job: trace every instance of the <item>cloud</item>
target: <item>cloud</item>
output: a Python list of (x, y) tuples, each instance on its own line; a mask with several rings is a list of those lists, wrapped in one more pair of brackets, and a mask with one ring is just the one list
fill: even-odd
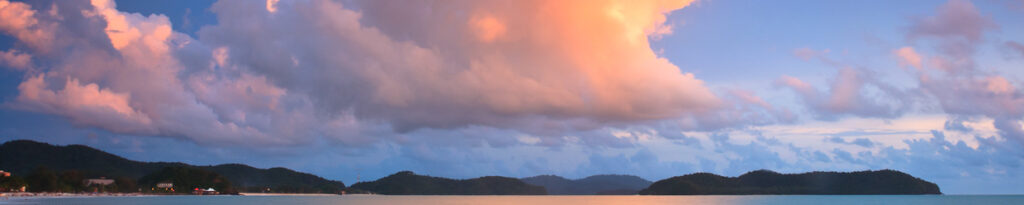
[(802, 47), (794, 50), (792, 54), (806, 61), (811, 60), (815, 58), (820, 58), (825, 55), (829, 53), (830, 51), (831, 50), (827, 49), (820, 51), (815, 50), (811, 48), (806, 47)]
[(989, 17), (983, 16), (981, 14), (970, 1), (962, 0), (952, 0), (938, 8), (938, 15), (914, 19), (913, 23), (910, 27), (910, 32), (907, 34), (909, 38), (928, 37), (959, 39), (975, 42), (980, 41), (985, 31), (990, 29), (999, 28)]
[[(308, 94), (319, 109), (331, 111), (350, 110), (361, 119), (384, 120), (405, 131), (420, 128), (454, 128), (474, 124), (510, 128), (523, 119), (586, 119), (598, 122), (616, 122), (672, 118), (714, 109), (721, 101), (691, 74), (686, 73), (654, 53), (646, 42), (664, 22), (664, 14), (689, 4), (663, 4), (655, 1), (630, 3), (607, 1), (584, 7), (572, 2), (526, 1), (508, 5), (498, 3), (469, 1), (438, 4), (424, 2), (408, 5), (397, 5), (381, 2), (352, 2), (362, 9), (358, 12), (330, 1), (280, 2), (273, 16), (251, 16), (257, 7), (248, 1), (220, 1), (212, 7), (221, 24), (205, 28), (199, 32), (201, 40), (212, 47), (222, 47), (231, 51), (229, 61), (255, 73), (267, 76), (270, 81), (289, 90)], [(438, 5), (433, 12), (417, 12), (418, 4)], [(520, 13), (527, 11), (541, 11), (531, 18), (522, 18)], [(402, 17), (410, 22), (391, 22), (386, 18)], [(459, 12), (470, 12), (464, 17), (447, 15)], [(318, 24), (300, 24), (294, 22), (322, 22)]]
[(952, 117), (944, 123), (944, 129), (950, 131), (970, 132), (974, 129), (970, 127), (965, 123), (970, 120), (963, 117)]
[[(931, 72), (923, 69), (913, 72), (917, 76), (921, 90), (934, 100), (926, 101), (927, 104), (936, 104), (941, 111), (957, 118), (969, 118), (983, 116), (995, 120), (994, 125), (1000, 132), (1003, 138), (1013, 141), (1024, 142), (1024, 139), (1016, 135), (1020, 123), (1024, 118), (1024, 93), (1019, 89), (1015, 79), (1006, 77), (996, 72), (983, 71), (976, 68), (974, 56), (986, 32), (998, 29), (998, 25), (992, 22), (988, 17), (982, 16), (970, 2), (953, 0), (940, 7), (937, 15), (914, 21), (907, 35), (912, 42), (919, 38), (932, 38), (931, 43), (938, 46), (938, 55), (931, 58), (928, 66), (942, 72)], [(948, 130), (968, 130), (961, 120), (954, 119), (945, 123)]]
[(840, 137), (836, 136), (832, 137), (830, 137), (825, 139), (826, 141), (834, 143), (851, 145), (862, 146), (860, 147), (870, 148), (875, 147), (876, 143), (866, 138), (858, 138), (848, 141)]
[[(321, 139), (348, 145), (375, 143), (383, 139), (392, 140), (421, 129), (460, 131), (482, 127), (539, 137), (543, 145), (561, 144), (565, 134), (588, 133), (582, 142), (620, 146), (629, 145), (592, 131), (608, 126), (624, 128), (634, 124), (666, 120), (688, 130), (708, 130), (792, 121), (793, 114), (764, 102), (754, 94), (735, 91), (719, 96), (706, 87), (702, 81), (653, 52), (648, 41), (672, 32), (666, 15), (689, 5), (692, 1), (602, 1), (598, 2), (542, 1), (500, 2), (454, 1), (399, 4), (375, 1), (338, 2), (325, 0), (265, 2), (222, 0), (209, 9), (217, 15), (219, 24), (204, 27), (193, 37), (173, 30), (167, 16), (120, 12), (113, 1), (56, 1), (41, 9), (24, 3), (2, 0), (0, 31), (17, 39), (16, 48), (0, 54), (0, 61), (26, 73), (18, 99), (6, 104), (25, 110), (61, 116), (78, 125), (100, 128), (122, 134), (165, 136), (190, 140), (202, 144), (259, 145), (298, 145)], [(84, 93), (110, 98), (114, 104), (89, 106), (90, 112), (102, 112), (103, 119), (91, 119), (82, 106), (59, 102)], [(51, 98), (33, 98), (41, 93), (53, 93)], [(508, 140), (487, 138), (500, 145)], [(427, 5), (434, 5), (430, 12), (421, 11)], [(522, 13), (537, 14), (523, 18)]]
[(841, 116), (848, 115), (863, 117), (892, 118), (899, 117), (910, 108), (910, 99), (906, 92), (878, 80), (874, 73), (864, 69), (857, 69), (846, 67), (839, 69), (827, 91), (820, 90), (797, 78), (789, 76), (782, 76), (774, 83), (778, 86), (789, 88), (796, 92), (808, 108), (820, 120), (834, 120)]
[(1019, 43), (1014, 41), (1009, 41), (1005, 43), (1006, 47), (1010, 49), (1012, 54), (1018, 56), (1022, 58), (1024, 58), (1024, 44)]
[(54, 92), (48, 88), (43, 74), (29, 79), (19, 85), (20, 95), (16, 98), (14, 106), (29, 110), (55, 114), (65, 114), (75, 122), (83, 125), (100, 127), (118, 132), (144, 134), (152, 131), (146, 129), (152, 123), (148, 116), (139, 112), (129, 104), (130, 95), (123, 93), (117, 93), (107, 89), (101, 89), (95, 84), (82, 85), (77, 79), (67, 78), (63, 88)]
[(912, 47), (903, 47), (892, 52), (899, 58), (901, 66), (911, 66), (918, 69), (922, 69), (922, 56), (915, 51)]
[[(78, 1), (55, 1), (49, 12), (35, 12), (25, 3), (4, 1), (6, 5), (30, 11), (35, 23), (25, 25), (50, 25), (42, 36), (56, 35), (58, 40), (41, 44), (32, 43), (32, 38), (15, 35), (32, 56), (45, 64), (33, 65), (37, 70), (27, 72), (27, 79), (20, 84), (17, 100), (5, 103), (10, 107), (62, 116), (75, 125), (99, 128), (123, 134), (168, 136), (182, 138), (205, 144), (266, 145), (293, 145), (304, 141), (307, 119), (298, 113), (301, 102), (281, 102), (294, 99), (282, 97), (283, 90), (267, 85), (263, 79), (235, 73), (231, 75), (202, 70), (210, 67), (209, 58), (195, 58), (196, 54), (209, 56), (210, 52), (193, 43), (195, 39), (173, 31), (167, 18), (161, 15), (146, 16), (116, 11), (113, 1), (93, 1), (88, 4)], [(39, 33), (38, 26), (10, 26), (1, 28), (6, 34)], [(188, 62), (188, 58), (207, 59), (203, 63)], [(231, 97), (217, 100), (206, 98), (212, 95)], [(204, 67), (185, 67), (191, 63)], [(296, 136), (288, 138), (280, 138), (275, 136)], [(231, 103), (227, 107), (220, 103)]]
[(0, 64), (17, 70), (27, 70), (32, 67), (31, 62), (32, 58), (30, 54), (11, 49), (7, 51), (0, 51)]
[(7, 34), (17, 39), (28, 46), (41, 52), (47, 52), (51, 42), (55, 40), (53, 29), (54, 25), (47, 22), (41, 22), (37, 17), (37, 12), (31, 9), (30, 5), (20, 2), (12, 2), (5, 0), (0, 1), (0, 19), (4, 19), (0, 23), (0, 30), (2, 30)]
[(988, 17), (981, 14), (970, 1), (962, 0), (951, 0), (939, 7), (936, 16), (918, 17), (912, 22), (906, 35), (908, 40), (914, 41), (919, 40), (937, 40), (937, 49), (943, 56), (933, 58), (928, 62), (936, 68), (950, 72), (965, 72), (974, 69), (975, 64), (971, 57), (976, 49), (976, 44), (980, 43), (986, 31), (999, 29), (999, 26)]

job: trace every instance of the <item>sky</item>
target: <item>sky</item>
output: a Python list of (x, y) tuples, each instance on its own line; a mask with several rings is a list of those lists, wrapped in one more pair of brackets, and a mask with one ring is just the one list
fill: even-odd
[(946, 194), (1024, 194), (1024, 125), (1024, 0), (883, 1), (617, 0), (518, 1), (220, 0), (174, 1), (52, 0), (0, 1), (0, 141), (27, 139), (61, 145), (83, 144), (139, 161), (177, 161), (200, 165), (242, 163), (262, 168), (283, 167), (353, 184), (405, 170), (434, 176), (464, 178), (495, 175), (517, 177), (552, 174), (575, 179), (597, 174), (633, 174), (652, 181), (699, 171), (734, 176), (762, 168), (785, 173), (894, 169), (937, 183)]

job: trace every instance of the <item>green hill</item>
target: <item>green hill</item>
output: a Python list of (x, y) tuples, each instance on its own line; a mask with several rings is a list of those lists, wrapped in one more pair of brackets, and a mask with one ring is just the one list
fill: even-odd
[(357, 191), (366, 191), (378, 194), (393, 195), (543, 195), (547, 193), (543, 187), (530, 185), (514, 178), (491, 176), (469, 179), (459, 180), (419, 175), (409, 171), (403, 171), (391, 175), (371, 182), (362, 182), (354, 184), (350, 188)]
[(658, 181), (639, 193), (645, 195), (741, 195), (764, 194), (797, 194), (820, 195), (869, 195), (922, 194), (942, 194), (937, 185), (898, 171), (890, 170), (847, 172), (813, 172), (797, 174), (782, 174), (766, 170), (760, 170), (747, 173), (738, 177), (725, 177), (708, 173), (698, 173), (674, 177)]
[(6, 170), (20, 176), (28, 176), (35, 168), (44, 167), (59, 172), (74, 170), (89, 178), (102, 176), (110, 178), (125, 177), (136, 179), (162, 170), (167, 167), (188, 167), (211, 171), (221, 175), (231, 182), (233, 187), (243, 192), (249, 191), (253, 192), (262, 191), (269, 187), (271, 192), (296, 193), (336, 193), (346, 187), (342, 182), (324, 179), (314, 175), (295, 171), (284, 168), (261, 169), (239, 164), (227, 164), (212, 166), (196, 166), (174, 162), (141, 162), (129, 160), (109, 153), (86, 146), (80, 145), (57, 146), (28, 140), (13, 140), (0, 145), (0, 170)]
[(549, 175), (541, 175), (537, 176), (524, 178), (520, 180), (532, 185), (542, 186), (546, 188), (549, 194), (556, 195), (626, 195), (637, 194), (639, 190), (643, 189), (649, 186), (652, 182), (636, 176), (628, 175), (596, 175), (580, 179), (570, 180), (559, 176)]
[(223, 176), (215, 172), (199, 168), (184, 166), (177, 166), (173, 167), (166, 167), (154, 173), (144, 176), (137, 181), (145, 187), (154, 187), (157, 183), (166, 182), (172, 182), (176, 188), (175, 193), (189, 193), (197, 188), (202, 189), (211, 188), (224, 193), (236, 193), (238, 192), (232, 185), (230, 181)]

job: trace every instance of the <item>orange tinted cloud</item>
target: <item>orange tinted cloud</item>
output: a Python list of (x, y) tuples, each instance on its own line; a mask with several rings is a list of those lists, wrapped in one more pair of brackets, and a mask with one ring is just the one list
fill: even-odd
[[(65, 14), (64, 18), (83, 18), (104, 24), (71, 25), (59, 18), (30, 18), (55, 12), (40, 12), (20, 3), (6, 3), (2, 13), (17, 20), (0, 23), (0, 29), (26, 43), (34, 40), (17, 35), (41, 31), (61, 37), (43, 47), (62, 52), (73, 50), (81, 54), (29, 52), (25, 55), (48, 59), (53, 64), (38, 70), (46, 76), (26, 79), (16, 104), (30, 110), (65, 116), (74, 122), (123, 133), (180, 137), (203, 143), (284, 144), (306, 142), (323, 133), (345, 133), (342, 142), (352, 143), (368, 141), (346, 138), (381, 129), (403, 132), (421, 128), (448, 129), (481, 126), (557, 136), (564, 132), (596, 129), (606, 125), (686, 117), (694, 125), (713, 124), (717, 127), (737, 121), (713, 114), (726, 104), (695, 76), (652, 51), (648, 40), (672, 33), (666, 15), (692, 3), (685, 1), (419, 1), (396, 4), (380, 1), (354, 1), (361, 9), (355, 11), (335, 1), (271, 1), (221, 0), (211, 8), (220, 23), (200, 29), (197, 39), (173, 31), (167, 16), (120, 12), (112, 0), (92, 0), (90, 9)], [(65, 87), (49, 86), (55, 79), (68, 79)], [(49, 10), (69, 9), (59, 2)], [(715, 116), (714, 122), (704, 123), (704, 116)], [(401, 18), (395, 23), (381, 18)], [(416, 10), (430, 7), (430, 13)], [(77, 104), (61, 103), (73, 99)]]
[(911, 66), (918, 69), (922, 69), (922, 57), (911, 47), (903, 47), (896, 50), (895, 49), (894, 54), (899, 58), (901, 66)]
[[(17, 87), (20, 93), (16, 100), (19, 104), (14, 106), (42, 112), (65, 115), (76, 120), (76, 122), (93, 126), (97, 126), (119, 132), (146, 133), (151, 121), (148, 117), (138, 111), (130, 105), (130, 96), (126, 93), (119, 93), (106, 89), (101, 89), (97, 84), (81, 84), (77, 79), (69, 78), (64, 83), (64, 88), (52, 92), (48, 87), (44, 75), (28, 78)], [(116, 124), (105, 124), (104, 120), (116, 121)]]
[[(331, 109), (354, 109), (361, 118), (385, 120), (405, 128), (462, 126), (469, 125), (510, 126), (527, 116), (555, 119), (585, 119), (601, 122), (617, 122), (671, 118), (713, 111), (722, 103), (699, 79), (656, 54), (650, 47), (647, 39), (671, 33), (666, 14), (689, 5), (692, 1), (428, 1), (401, 4), (373, 1), (356, 1), (361, 10), (357, 12), (331, 1), (281, 2), (273, 18), (262, 18), (247, 28), (231, 26), (245, 22), (254, 22), (251, 15), (257, 8), (248, 1), (226, 0), (211, 8), (220, 15), (221, 24), (202, 31), (199, 39), (216, 47), (246, 48), (246, 55), (232, 55), (233, 62), (261, 73), (287, 74), (266, 76), (273, 82), (279, 82), (289, 90), (311, 90), (310, 96)], [(322, 76), (326, 79), (297, 82), (291, 76)], [(295, 22), (325, 22), (313, 27)], [(280, 42), (252, 46), (251, 42)], [(307, 39), (321, 39), (315, 44), (306, 43)], [(327, 76), (347, 76), (342, 79), (331, 79)], [(365, 89), (321, 89), (355, 87)]]
[(485, 42), (492, 42), (497, 38), (505, 34), (507, 28), (503, 23), (496, 19), (492, 17), (486, 16), (488, 17), (477, 17), (470, 20), (470, 22), (475, 29), (475, 31), (479, 40)]
[(40, 22), (35, 16), (37, 12), (32, 9), (30, 5), (20, 2), (11, 2), (7, 0), (0, 0), (0, 30), (26, 44), (32, 48), (42, 52), (48, 52), (51, 42), (54, 41), (53, 25)]

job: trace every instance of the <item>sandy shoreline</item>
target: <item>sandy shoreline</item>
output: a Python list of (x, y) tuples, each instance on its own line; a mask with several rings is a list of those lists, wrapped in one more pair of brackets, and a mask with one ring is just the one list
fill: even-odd
[(242, 192), (244, 193), (239, 193), (239, 195), (246, 196), (340, 196), (342, 195), (334, 194), (310, 193), (246, 193)]
[(131, 197), (154, 196), (160, 196), (158, 195), (152, 195), (137, 193), (42, 193), (20, 192), (7, 192), (5, 193), (0, 193), (0, 203), (7, 201), (25, 200), (34, 199), (57, 198), (72, 198), (95, 197)]
[[(64, 198), (87, 197), (130, 197), (153, 196), (177, 196), (175, 195), (160, 195), (136, 193), (42, 193), (20, 192), (0, 192), (0, 201), (5, 200), (30, 199), (39, 198)], [(312, 193), (308, 194), (304, 193), (239, 193), (240, 196), (342, 196), (337, 194), (320, 194)]]

